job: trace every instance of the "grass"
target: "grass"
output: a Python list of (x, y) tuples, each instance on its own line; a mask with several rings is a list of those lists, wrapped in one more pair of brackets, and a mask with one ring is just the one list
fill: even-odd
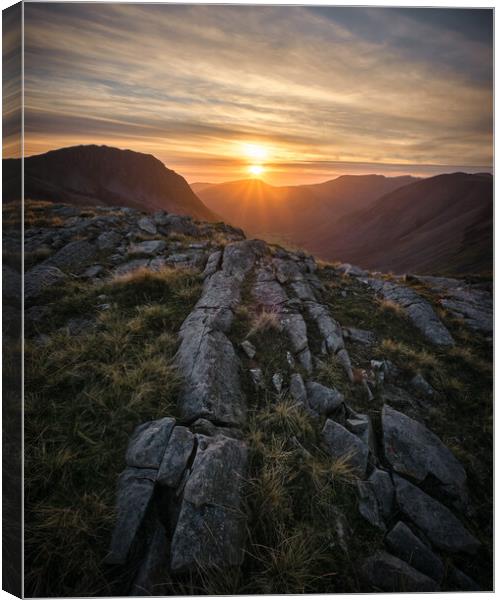
[[(114, 496), (117, 477), (124, 465), (124, 455), (129, 436), (137, 425), (148, 420), (176, 414), (176, 396), (180, 380), (173, 363), (178, 328), (199, 295), (199, 282), (192, 272), (172, 269), (157, 273), (140, 272), (96, 287), (70, 282), (53, 292), (53, 312), (48, 324), (52, 332), (47, 343), (41, 347), (29, 339), (26, 344), (25, 462), (26, 494), (26, 594), (32, 596), (112, 595), (114, 583), (102, 565), (114, 522)], [(112, 303), (113, 310), (99, 313), (94, 310), (96, 326), (78, 337), (56, 329), (68, 315), (81, 315), (81, 309), (91, 310), (98, 295), (104, 293)]]

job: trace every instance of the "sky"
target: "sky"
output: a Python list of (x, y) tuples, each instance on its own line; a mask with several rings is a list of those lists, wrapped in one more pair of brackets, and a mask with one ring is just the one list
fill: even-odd
[(98, 143), (150, 153), (191, 181), (219, 182), (258, 176), (272, 184), (287, 185), (324, 181), (338, 175), (366, 173), (432, 175), (440, 172), (492, 170), (492, 10), (482, 10), (255, 6), (25, 3), (25, 151), (28, 155), (70, 145)]

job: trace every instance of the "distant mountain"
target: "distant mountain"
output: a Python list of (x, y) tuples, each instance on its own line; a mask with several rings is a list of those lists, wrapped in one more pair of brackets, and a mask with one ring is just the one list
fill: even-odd
[[(70, 203), (80, 205), (107, 205), (126, 206), (148, 211), (162, 209), (171, 212), (188, 215), (201, 220), (215, 220), (215, 216), (199, 199), (182, 176), (169, 169), (160, 161), (151, 155), (104, 146), (89, 145), (65, 148), (26, 158), (24, 162), (25, 174), (25, 198)], [(3, 201), (17, 198), (19, 193), (16, 187), (20, 159), (5, 159), (3, 163)]]
[(244, 229), (249, 235), (258, 235), (268, 238), (281, 235), (292, 241), (302, 241), (307, 248), (307, 238), (315, 236), (315, 230), (327, 221), (332, 224), (348, 213), (367, 206), (383, 194), (416, 180), (411, 177), (401, 177), (389, 178), (377, 175), (345, 176), (319, 184), (278, 187), (267, 184), (257, 179), (252, 179), (209, 185), (202, 187), (199, 183), (195, 189), (205, 204), (225, 220)]
[(307, 242), (307, 249), (326, 260), (340, 260), (383, 271), (403, 272), (464, 274), (468, 273), (491, 272), (493, 263), (493, 177), (486, 173), (476, 174), (454, 173), (441, 175), (412, 183), (383, 196), (367, 208), (345, 215), (334, 227), (325, 222)]
[(215, 184), (204, 182), (195, 182), (190, 184), (191, 189), (197, 194), (203, 190), (209, 187), (214, 185)]

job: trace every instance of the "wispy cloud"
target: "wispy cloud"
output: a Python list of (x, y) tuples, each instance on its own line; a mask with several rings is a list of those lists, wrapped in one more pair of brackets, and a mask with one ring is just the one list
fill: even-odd
[(350, 9), (262, 6), (63, 4), (25, 4), (26, 146), (28, 154), (75, 143), (108, 143), (153, 153), (192, 179), (209, 175), (212, 160), (214, 178), (225, 178), (241, 168), (240, 143), (245, 140), (259, 141), (269, 146), (276, 172), (280, 164), (299, 174), (305, 163), (323, 173), (324, 162), (375, 163), (419, 164), (489, 166), (492, 159), (492, 38), (481, 39), (466, 18), (458, 19), (455, 11), (448, 11), (450, 26), (443, 11), (434, 13), (384, 9)]

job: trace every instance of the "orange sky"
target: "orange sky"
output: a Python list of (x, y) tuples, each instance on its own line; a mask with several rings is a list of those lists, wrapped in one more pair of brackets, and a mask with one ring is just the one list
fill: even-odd
[[(58, 147), (89, 143), (104, 144), (151, 153), (192, 182), (236, 180), (256, 174), (274, 185), (323, 181), (344, 173), (366, 173), (427, 175), (456, 170), (480, 171), (492, 168), (492, 58), (491, 11), (331, 8), (268, 6), (161, 5), (26, 3), (25, 8), (25, 116), (25, 153), (34, 154)], [(251, 164), (263, 168), (262, 173), (248, 171)]]

